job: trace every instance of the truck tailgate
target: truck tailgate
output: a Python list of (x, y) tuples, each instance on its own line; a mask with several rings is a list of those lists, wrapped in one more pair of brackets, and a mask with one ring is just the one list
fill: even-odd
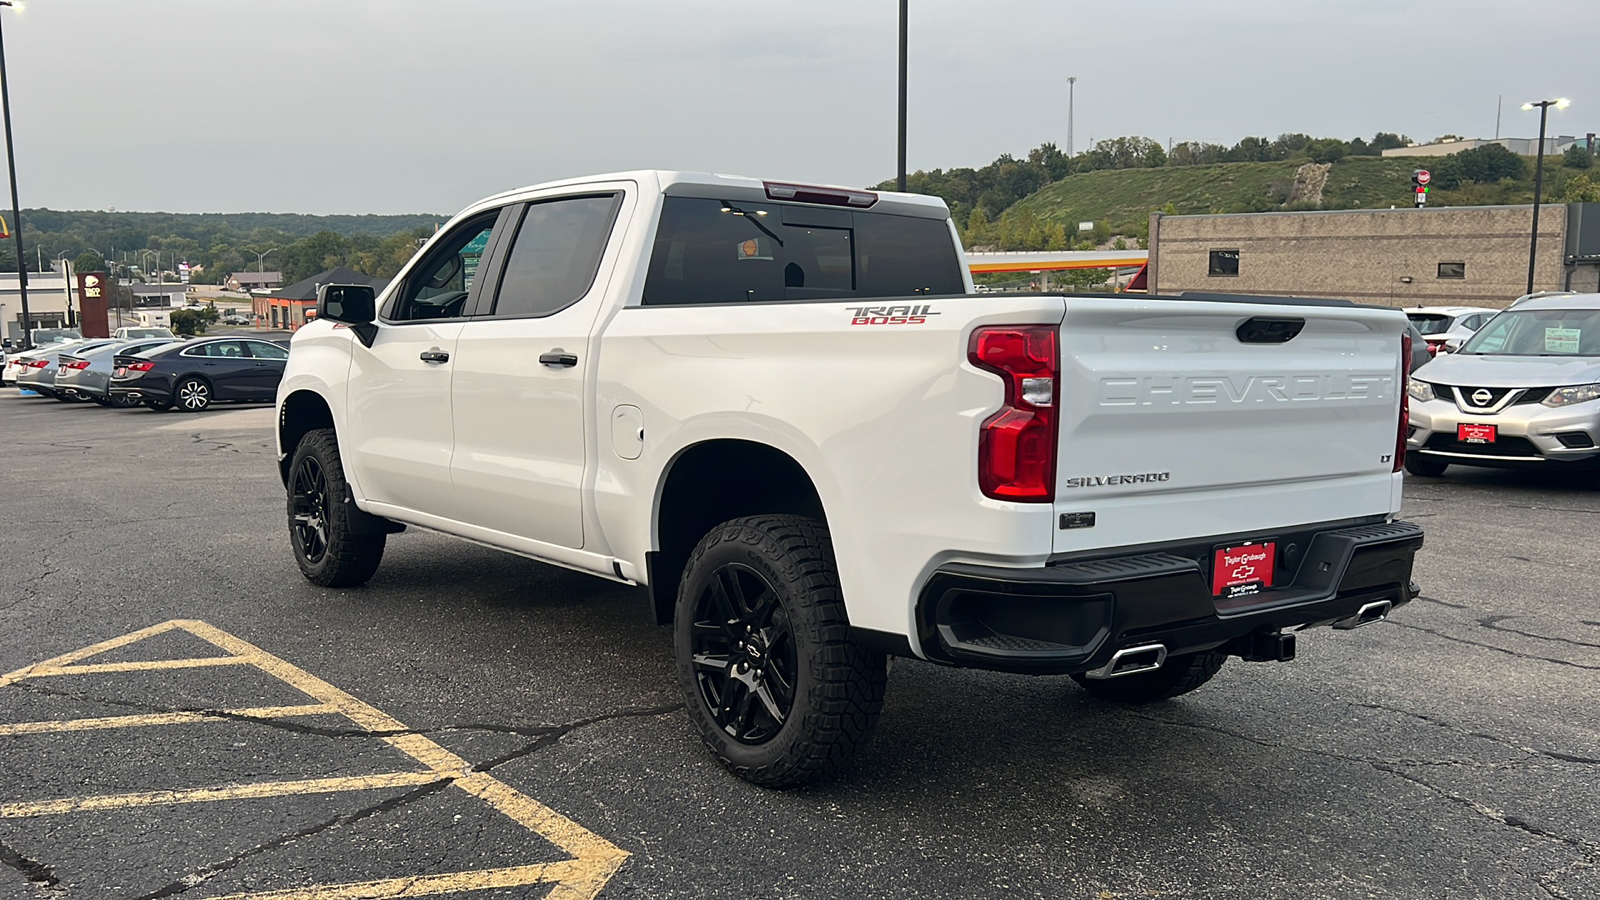
[[(1060, 425), (1055, 498), (1058, 523), (1054, 545), (1059, 553), (1224, 535), (1268, 537), (1275, 528), (1361, 517), (1396, 510), (1400, 477), (1393, 465), (1404, 376), (1400, 353), (1405, 317), (1397, 310), (1185, 300), (1140, 300), (1068, 296), (1061, 332)], [(1272, 339), (1273, 319), (1299, 332), (1285, 342)]]

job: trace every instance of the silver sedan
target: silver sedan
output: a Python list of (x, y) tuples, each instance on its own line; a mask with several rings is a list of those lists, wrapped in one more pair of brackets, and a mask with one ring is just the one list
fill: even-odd
[(54, 383), (55, 391), (75, 399), (91, 400), (104, 406), (136, 406), (139, 404), (119, 401), (109, 396), (108, 383), (112, 372), (114, 356), (118, 354), (136, 355), (177, 341), (165, 337), (116, 342), (85, 350), (78, 350), (62, 355)]

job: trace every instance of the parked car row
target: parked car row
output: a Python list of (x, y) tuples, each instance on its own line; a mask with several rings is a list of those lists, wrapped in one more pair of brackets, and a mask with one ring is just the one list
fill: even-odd
[(84, 401), (122, 408), (143, 406), (160, 411), (175, 409), (198, 413), (218, 402), (261, 402), (273, 400), (289, 354), (288, 343), (249, 337), (224, 337), (183, 340), (168, 336), (130, 340), (92, 339), (51, 344), (8, 357), (0, 378), (28, 392), (65, 402)]

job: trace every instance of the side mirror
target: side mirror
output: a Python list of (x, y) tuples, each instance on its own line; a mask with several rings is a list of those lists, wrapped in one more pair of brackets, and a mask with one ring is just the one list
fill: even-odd
[(375, 317), (375, 290), (369, 285), (345, 285), (332, 284), (319, 286), (317, 297), (316, 317), (353, 325), (371, 324)]
[(364, 346), (370, 347), (379, 331), (373, 321), (376, 317), (375, 290), (369, 285), (343, 285), (331, 284), (319, 287), (315, 317), (347, 324)]

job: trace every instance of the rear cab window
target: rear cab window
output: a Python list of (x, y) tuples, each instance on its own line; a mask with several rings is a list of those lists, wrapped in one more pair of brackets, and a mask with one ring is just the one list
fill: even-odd
[(643, 305), (660, 306), (965, 294), (961, 263), (946, 220), (855, 209), (826, 208), (795, 204), (668, 196), (664, 201), (643, 295)]

